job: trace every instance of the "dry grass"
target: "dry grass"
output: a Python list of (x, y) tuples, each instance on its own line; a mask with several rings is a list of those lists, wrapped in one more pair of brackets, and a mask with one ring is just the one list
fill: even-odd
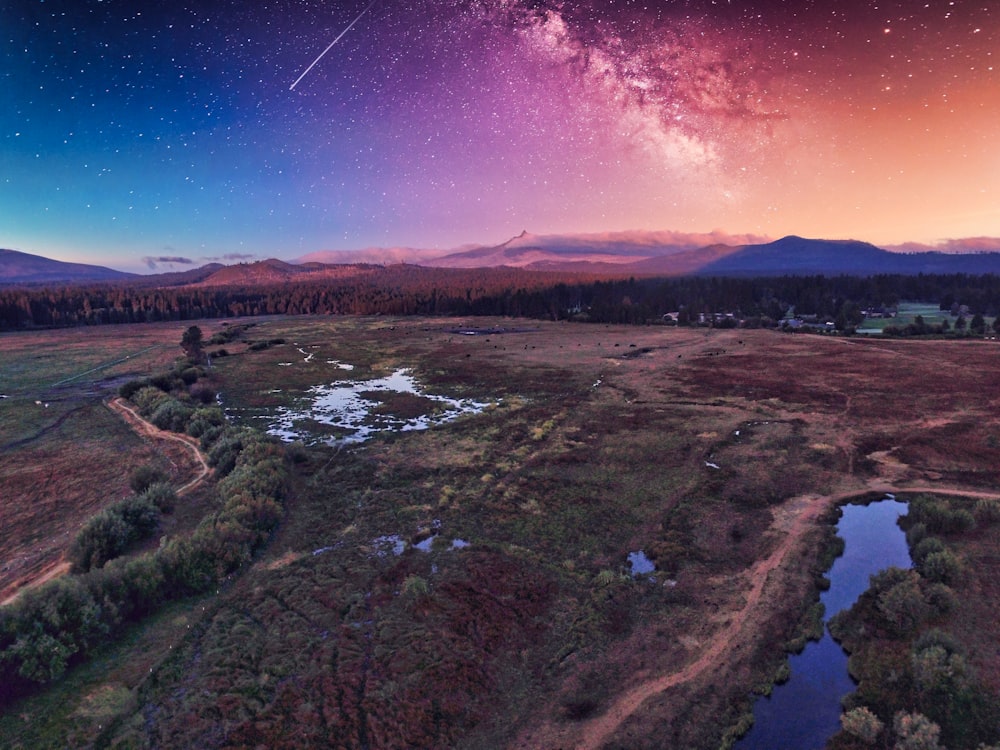
[[(180, 482), (192, 472), (191, 459), (183, 450), (145, 442), (103, 404), (125, 380), (164, 370), (180, 355), (179, 340), (186, 326), (180, 323), (119, 327), (111, 326), (2, 334), (0, 338), (0, 382), (7, 398), (0, 400), (0, 556), (0, 602), (45, 571), (59, 564), (65, 551), (85, 519), (129, 493), (128, 480), (133, 469), (152, 462)], [(209, 332), (218, 326), (211, 323), (204, 328)]]
[[(652, 696), (610, 740), (639, 747), (668, 728), (675, 746), (716, 748), (724, 726), (738, 718), (749, 690), (771, 673), (811, 591), (819, 532), (806, 524), (804, 543), (775, 558), (801, 514), (821, 511), (826, 497), (881, 485), (888, 455), (899, 482), (983, 486), (997, 481), (998, 351), (989, 342), (887, 342), (784, 335), (766, 331), (716, 331), (518, 322), (518, 332), (465, 336), (450, 332), (464, 322), (452, 319), (295, 319), (259, 321), (247, 339), (287, 341), (257, 352), (236, 341), (216, 366), (225, 402), (249, 418), (297, 398), (318, 383), (377, 377), (406, 366), (430, 392), (494, 402), (496, 406), (442, 428), (379, 438), (354, 451), (307, 451), (284, 524), (258, 566), (223, 594), (212, 613), (136, 697), (150, 725), (124, 715), (118, 728), (122, 740), (223, 746), (222, 730), (237, 744), (296, 742), (302, 745), (388, 746), (405, 736), (437, 745), (501, 746), (529, 736), (546, 746), (578, 742), (581, 717), (600, 716), (619, 694), (692, 665), (724, 632), (733, 635), (708, 671)], [(629, 551), (644, 549), (659, 565), (653, 582), (613, 583)], [(757, 583), (748, 572), (770, 558), (779, 562), (742, 629), (727, 630)], [(384, 534), (415, 542), (439, 533), (431, 550), (377, 555), (375, 541)], [(382, 409), (414, 410), (414, 399), (384, 398)], [(100, 705), (129, 705), (96, 683), (87, 694), (114, 696)], [(454, 537), (471, 542), (469, 550), (450, 549)], [(327, 360), (354, 363), (355, 371), (341, 370)], [(514, 322), (475, 320), (478, 328)]]

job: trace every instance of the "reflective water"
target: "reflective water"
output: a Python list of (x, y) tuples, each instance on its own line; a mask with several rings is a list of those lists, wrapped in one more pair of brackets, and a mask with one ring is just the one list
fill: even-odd
[[(808, 644), (801, 654), (790, 656), (791, 677), (786, 684), (775, 686), (770, 697), (758, 699), (754, 706), (755, 724), (748, 734), (733, 746), (738, 750), (774, 750), (778, 748), (794, 748), (798, 750), (822, 750), (832, 735), (838, 731), (842, 697), (855, 689), (847, 671), (848, 656), (825, 629), (823, 639)], [(820, 596), (825, 608), (825, 620), (851, 605), (868, 588), (871, 575), (891, 566), (909, 568), (911, 564), (904, 534), (897, 524), (898, 517), (906, 514), (907, 505), (890, 496), (884, 500), (867, 505), (846, 505), (837, 527), (837, 533), (845, 542), (844, 554), (835, 561), (828, 575), (832, 586)]]
[[(308, 390), (305, 402), (301, 407), (279, 407), (273, 415), (268, 417), (267, 433), (288, 441), (321, 442), (332, 445), (361, 442), (382, 431), (400, 431), (421, 430), (451, 421), (464, 414), (478, 413), (489, 405), (469, 399), (456, 399), (424, 392), (415, 379), (407, 370), (401, 369), (383, 378), (360, 381), (338, 381), (334, 383), (314, 386)], [(374, 411), (381, 403), (377, 396), (378, 392), (389, 392), (411, 394), (426, 400), (434, 409), (433, 413), (406, 418), (383, 412)], [(309, 430), (310, 422), (328, 426), (342, 433), (335, 437), (318, 437)]]
[(627, 560), (631, 574), (635, 576), (651, 573), (655, 571), (655, 564), (648, 558), (643, 550), (628, 553)]

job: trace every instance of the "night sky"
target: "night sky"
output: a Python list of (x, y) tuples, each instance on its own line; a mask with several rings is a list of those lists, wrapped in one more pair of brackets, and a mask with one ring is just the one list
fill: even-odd
[(525, 229), (538, 234), (660, 229), (862, 239), (886, 245), (981, 238), (952, 246), (982, 246), (1000, 227), (1000, 0), (780, 2), (776, 0), (530, 2), (526, 0), (432, 0), (356, 2), (192, 0), (146, 3), (121, 0), (0, 0), (0, 247), (131, 270), (176, 269), (213, 259), (294, 258), (316, 250), (398, 246), (451, 248), (466, 243), (498, 244)]

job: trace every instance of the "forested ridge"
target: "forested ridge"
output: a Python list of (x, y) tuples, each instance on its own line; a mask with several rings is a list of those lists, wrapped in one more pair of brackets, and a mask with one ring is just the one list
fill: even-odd
[(848, 307), (862, 309), (893, 306), (903, 299), (937, 304), (944, 310), (960, 303), (971, 313), (995, 317), (1000, 311), (1000, 276), (988, 274), (837, 276), (788, 276), (761, 278), (708, 278), (704, 277), (599, 279), (591, 275), (535, 272), (512, 268), (486, 269), (435, 269), (403, 265), (382, 267), (360, 266), (338, 278), (213, 286), (190, 285), (155, 288), (130, 282), (48, 287), (11, 287), (0, 289), (0, 329), (190, 320), (281, 314), (490, 315), (559, 319), (579, 318), (597, 322), (641, 324), (661, 321), (666, 314), (681, 312), (680, 323), (697, 319), (697, 315), (725, 313), (753, 324), (772, 325), (788, 313), (834, 318)]

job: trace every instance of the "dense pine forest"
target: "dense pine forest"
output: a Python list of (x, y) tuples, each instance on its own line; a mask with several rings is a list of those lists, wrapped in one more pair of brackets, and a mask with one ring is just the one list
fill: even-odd
[(668, 321), (684, 324), (708, 321), (715, 324), (757, 326), (775, 325), (790, 313), (836, 322), (840, 330), (858, 319), (860, 310), (891, 308), (903, 300), (938, 304), (943, 311), (962, 306), (970, 315), (995, 316), (1000, 312), (1000, 276), (991, 274), (841, 276), (788, 276), (764, 278), (708, 278), (704, 277), (599, 279), (591, 275), (526, 271), (518, 269), (435, 269), (403, 266), (358, 266), (336, 278), (207, 286), (186, 285), (151, 288), (146, 282), (42, 287), (17, 286), (0, 289), (0, 330), (46, 327), (208, 319), (279, 314), (362, 315), (500, 315), (554, 320), (573, 319), (609, 323), (646, 324)]

